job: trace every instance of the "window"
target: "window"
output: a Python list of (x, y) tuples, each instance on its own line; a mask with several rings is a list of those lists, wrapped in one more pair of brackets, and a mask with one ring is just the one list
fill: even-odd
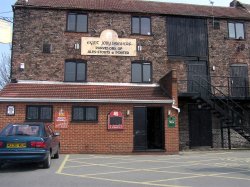
[(50, 44), (44, 43), (43, 46), (43, 53), (51, 53), (52, 45)]
[(151, 67), (151, 63), (149, 62), (132, 62), (132, 82), (137, 83), (150, 83), (152, 79)]
[(220, 30), (220, 21), (218, 20), (213, 20), (213, 29), (216, 30)]
[(132, 17), (132, 34), (150, 35), (151, 35), (151, 21), (150, 17)]
[(65, 81), (70, 82), (82, 82), (86, 81), (86, 62), (82, 61), (81, 61), (70, 60), (65, 62)]
[(26, 115), (26, 120), (29, 121), (52, 121), (52, 106), (27, 106)]
[(244, 29), (244, 25), (243, 23), (235, 22), (230, 22), (228, 23), (229, 37), (231, 39), (245, 39)]
[(69, 13), (67, 19), (67, 31), (76, 32), (87, 32), (88, 18), (86, 14), (74, 13)]
[(98, 112), (97, 111), (97, 107), (88, 107), (78, 106), (74, 106), (72, 110), (72, 121), (97, 121)]

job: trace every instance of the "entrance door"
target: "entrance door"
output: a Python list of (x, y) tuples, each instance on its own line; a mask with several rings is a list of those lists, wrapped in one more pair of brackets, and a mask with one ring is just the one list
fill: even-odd
[(194, 104), (190, 105), (189, 106), (189, 127), (190, 143), (190, 147), (205, 146), (212, 146), (212, 131), (211, 114), (209, 110), (203, 109), (198, 109), (198, 106)]
[(208, 92), (207, 66), (207, 65), (206, 61), (189, 61), (187, 62), (188, 72), (188, 92), (193, 93), (199, 93), (203, 96), (207, 96)]
[(163, 110), (161, 107), (135, 107), (134, 110), (134, 150), (136, 151), (155, 150), (160, 149), (158, 150), (164, 149), (164, 139)]
[(247, 90), (248, 86), (248, 68), (247, 64), (235, 64), (230, 66), (230, 72), (231, 76), (230, 80), (231, 84), (231, 96), (234, 97), (244, 97), (248, 96)]
[(135, 107), (134, 110), (134, 116), (133, 114), (134, 122), (134, 150), (146, 150), (147, 148), (147, 116), (146, 107)]

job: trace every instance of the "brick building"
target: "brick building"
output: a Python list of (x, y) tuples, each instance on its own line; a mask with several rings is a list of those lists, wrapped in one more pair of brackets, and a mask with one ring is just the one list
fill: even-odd
[(135, 151), (164, 151), (168, 153), (177, 153), (181, 149), (203, 146), (215, 147), (232, 146), (247, 146), (249, 138), (248, 116), (247, 111), (249, 107), (248, 98), (249, 89), (248, 82), (250, 35), (250, 15), (245, 5), (235, 1), (230, 8), (130, 0), (91, 0), (72, 1), (60, 0), (31, 0), (27, 1), (19, 0), (14, 6), (14, 28), (12, 54), (11, 82), (0, 93), (0, 104), (1, 128), (8, 122), (28, 122), (41, 121), (52, 124), (55, 129), (61, 133), (61, 150), (65, 153), (129, 153)]

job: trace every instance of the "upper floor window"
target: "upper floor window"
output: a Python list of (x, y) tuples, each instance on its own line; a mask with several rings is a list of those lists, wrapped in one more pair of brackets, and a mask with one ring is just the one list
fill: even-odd
[(239, 22), (229, 22), (228, 25), (229, 34), (229, 38), (234, 39), (245, 39), (244, 28), (244, 24)]
[(84, 61), (80, 61), (70, 60), (65, 62), (65, 81), (70, 82), (82, 82), (86, 81), (86, 62)]
[(52, 121), (52, 106), (43, 106), (37, 105), (33, 105), (31, 106), (27, 106), (26, 111), (26, 120), (29, 121)]
[(152, 70), (151, 64), (150, 62), (138, 61), (136, 62), (132, 62), (132, 82), (135, 83), (150, 83), (152, 80), (152, 72), (151, 68)]
[(150, 35), (151, 35), (151, 21), (150, 17), (134, 16), (132, 18), (132, 34)]
[(68, 13), (67, 22), (67, 31), (78, 32), (87, 32), (88, 26), (88, 18), (86, 14), (74, 13)]
[(78, 106), (74, 106), (72, 109), (72, 121), (97, 121), (98, 119), (97, 115), (98, 117), (97, 107), (90, 107)]

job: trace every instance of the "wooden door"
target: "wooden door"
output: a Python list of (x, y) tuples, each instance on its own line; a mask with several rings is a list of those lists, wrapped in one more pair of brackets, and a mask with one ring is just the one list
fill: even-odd
[(231, 96), (234, 97), (247, 97), (248, 95), (248, 68), (247, 64), (235, 64), (230, 66), (230, 73), (231, 75), (229, 81), (230, 79), (231, 89)]
[(189, 61), (187, 62), (188, 72), (188, 92), (193, 93), (199, 93), (203, 96), (207, 96), (208, 94), (208, 88), (209, 90), (208, 83), (207, 69), (207, 65), (206, 61)]
[(211, 114), (209, 110), (203, 109), (198, 109), (198, 105), (192, 105), (189, 105), (189, 127), (190, 143), (190, 147), (207, 146), (212, 146), (212, 127)]

